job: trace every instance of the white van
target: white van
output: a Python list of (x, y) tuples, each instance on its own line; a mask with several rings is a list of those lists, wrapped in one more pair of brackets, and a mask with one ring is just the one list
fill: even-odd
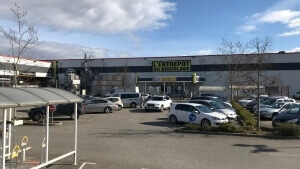
[(141, 93), (129, 92), (125, 92), (127, 93), (119, 93), (112, 96), (115, 97), (120, 97), (123, 103), (123, 106), (126, 107), (136, 108), (137, 105), (141, 105)]
[(105, 94), (106, 97), (113, 96), (116, 94), (121, 93), (128, 93), (130, 92), (139, 93), (139, 87), (137, 86), (131, 86), (133, 87), (125, 88), (113, 87), (109, 92)]

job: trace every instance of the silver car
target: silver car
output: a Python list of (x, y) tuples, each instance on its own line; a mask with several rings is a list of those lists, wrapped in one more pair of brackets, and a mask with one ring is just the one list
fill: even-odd
[(192, 103), (201, 104), (211, 109), (216, 112), (222, 113), (222, 114), (226, 115), (229, 120), (235, 120), (237, 119), (237, 115), (236, 112), (230, 109), (228, 109), (221, 104), (218, 103), (218, 102), (210, 100), (191, 100), (187, 102)]
[(106, 97), (105, 100), (108, 100), (112, 102), (117, 104), (118, 106), (118, 110), (121, 110), (123, 107), (123, 102), (122, 102), (120, 97)]
[(118, 104), (112, 102), (108, 100), (102, 99), (94, 99), (90, 100), (84, 103), (84, 111), (85, 113), (90, 112), (101, 112), (110, 113), (115, 110), (118, 110)]
[[(274, 103), (268, 107), (262, 108), (260, 110), (260, 115), (261, 117), (271, 119), (278, 114), (292, 107), (292, 104), (296, 104), (294, 103), (288, 103), (281, 102), (277, 103)], [(258, 114), (256, 110), (255, 112), (256, 116)]]

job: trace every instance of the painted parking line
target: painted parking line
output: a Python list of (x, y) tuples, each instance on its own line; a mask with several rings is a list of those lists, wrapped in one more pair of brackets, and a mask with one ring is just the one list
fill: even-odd
[(300, 157), (300, 155), (284, 154), (276, 153), (268, 153), (271, 155), (283, 156), (294, 157)]
[(96, 165), (96, 163), (84, 162), (80, 167), (79, 169), (83, 169), (83, 168), (86, 164), (95, 165)]

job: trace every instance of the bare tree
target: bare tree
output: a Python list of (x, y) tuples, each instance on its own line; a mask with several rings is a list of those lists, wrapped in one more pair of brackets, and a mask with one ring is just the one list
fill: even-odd
[(11, 13), (12, 11), (14, 18), (15, 23), (16, 22), (17, 26), (15, 29), (13, 28), (4, 29), (1, 25), (0, 30), (0, 31), (9, 42), (11, 47), (11, 55), (13, 59), (8, 61), (12, 64), (13, 70), (13, 84), (16, 88), (17, 84), (18, 78), (18, 70), (19, 72), (18, 66), (21, 57), (24, 57), (24, 53), (28, 50), (35, 46), (39, 45), (37, 32), (34, 26), (27, 23), (25, 19), (27, 12), (25, 12), (21, 11), (19, 6), (16, 3), (14, 7), (15, 8), (11, 8)]
[(241, 75), (240, 68), (241, 70), (241, 65), (244, 61), (243, 56), (247, 49), (247, 44), (244, 44), (240, 42), (235, 42), (237, 43), (230, 42), (224, 39), (222, 39), (221, 46), (218, 50), (223, 55), (220, 59), (222, 64), (221, 69), (217, 71), (217, 75), (219, 78), (217, 79), (223, 79), (225, 86), (230, 86), (230, 98), (233, 99), (233, 86), (237, 84), (237, 86), (241, 84)]
[(260, 95), (262, 94), (261, 89), (264, 86), (271, 83), (274, 81), (274, 77), (267, 76), (265, 73), (266, 70), (271, 68), (270, 62), (271, 60), (270, 56), (267, 52), (272, 45), (272, 40), (268, 37), (263, 38), (259, 38), (257, 37), (250, 41), (249, 46), (253, 49), (253, 53), (247, 56), (246, 60), (244, 61), (248, 64), (245, 68), (244, 74), (245, 80), (248, 84), (256, 86), (256, 91), (258, 99), (257, 100), (257, 129), (260, 130)]
[(124, 66), (123, 70), (124, 71), (120, 73), (121, 79), (121, 86), (124, 90), (125, 93), (127, 91), (125, 90), (131, 88), (133, 84), (132, 85), (132, 80), (130, 74), (128, 73), (128, 69), (127, 60)]

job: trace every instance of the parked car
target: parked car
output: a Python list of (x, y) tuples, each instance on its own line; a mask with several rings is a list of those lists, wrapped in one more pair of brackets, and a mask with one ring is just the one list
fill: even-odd
[(145, 111), (154, 110), (160, 110), (161, 112), (165, 109), (171, 108), (170, 107), (172, 103), (172, 101), (170, 97), (168, 96), (155, 96), (151, 97), (151, 100), (147, 101), (144, 105), (144, 107)]
[[(267, 99), (260, 104), (260, 108), (266, 108), (275, 103), (295, 103), (297, 102), (293, 99), (291, 99), (286, 97), (280, 98), (282, 97), (271, 97)], [(252, 110), (255, 112), (257, 109), (257, 105), (253, 106)]]
[[(262, 108), (260, 110), (260, 115), (262, 118), (266, 118), (271, 119), (278, 114), (290, 108), (291, 108), (293, 103), (286, 103), (280, 102), (282, 103), (274, 103), (268, 107)], [(258, 114), (257, 111), (255, 112), (256, 116)]]
[(225, 108), (223, 105), (218, 103), (218, 102), (210, 100), (191, 100), (189, 101), (188, 102), (188, 103), (192, 103), (201, 104), (208, 107), (209, 108), (216, 112), (222, 113), (222, 114), (226, 115), (229, 120), (235, 120), (237, 119), (237, 115), (236, 112), (235, 112), (230, 109)]
[(227, 117), (223, 114), (216, 112), (213, 111), (207, 107), (203, 105), (194, 103), (173, 103), (168, 114), (168, 118), (170, 123), (174, 124), (178, 122), (186, 122), (195, 124), (203, 126), (217, 126), (220, 124), (224, 123), (228, 123), (228, 121)]
[(232, 110), (235, 111), (230, 103), (226, 102), (225, 102), (221, 99), (217, 97), (213, 96), (200, 96), (196, 97), (192, 97), (191, 100), (212, 100), (218, 102), (218, 103), (223, 105), (224, 107)]
[(105, 99), (117, 104), (118, 106), (118, 110), (121, 110), (123, 107), (123, 103), (120, 97), (106, 97)]
[[(74, 103), (70, 103), (72, 104), (63, 104), (55, 105), (56, 109), (54, 113), (53, 111), (53, 117), (64, 116), (69, 116), (70, 118), (70, 119), (74, 120), (75, 116), (74, 113)], [(28, 116), (34, 121), (38, 121), (42, 119), (46, 114), (46, 107), (44, 106), (41, 106), (33, 108), (28, 111)], [(77, 119), (79, 119), (79, 116), (84, 114), (84, 105), (81, 103), (77, 103)], [(51, 114), (48, 116), (52, 116)]]
[(246, 107), (248, 103), (249, 103), (256, 97), (254, 96), (249, 96), (245, 98), (238, 101), (238, 103), (244, 107)]
[(114, 103), (108, 100), (102, 99), (93, 99), (88, 101), (82, 104), (84, 104), (84, 111), (85, 113), (92, 112), (99, 112), (112, 113), (112, 111), (118, 110), (118, 104), (116, 103)]
[(300, 125), (300, 104), (293, 104), (291, 108), (273, 117), (272, 123), (273, 127), (275, 127), (281, 124), (287, 123), (291, 123), (295, 124)]
[[(250, 101), (246, 106), (246, 108), (252, 112), (254, 112), (253, 109), (253, 108), (257, 103), (257, 101), (258, 97), (255, 97), (252, 101), (251, 99), (251, 103)], [(268, 100), (268, 96), (266, 95), (261, 95), (260, 98), (260, 103), (264, 102), (267, 98)]]
[(167, 95), (171, 98), (178, 98), (182, 99), (187, 98), (187, 93), (183, 91), (179, 91), (181, 92), (176, 92), (168, 93)]
[(300, 90), (299, 92), (296, 92), (295, 96), (294, 94), (294, 99), (300, 99)]
[(93, 99), (94, 99), (96, 98), (90, 95), (77, 95), (83, 99), (83, 102)]
[(136, 108), (137, 105), (141, 105), (141, 93), (127, 92), (123, 93), (118, 93), (112, 96), (115, 97), (120, 97), (123, 103), (123, 106), (126, 107)]

